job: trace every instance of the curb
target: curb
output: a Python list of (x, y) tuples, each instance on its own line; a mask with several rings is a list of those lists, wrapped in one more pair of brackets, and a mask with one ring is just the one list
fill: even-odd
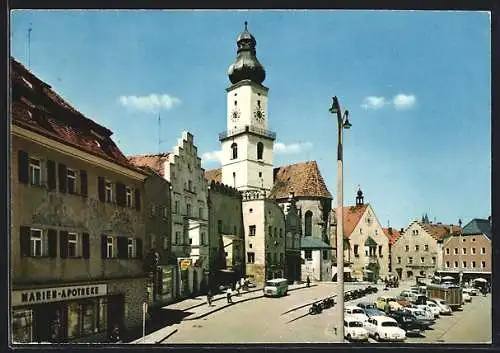
[(154, 343), (159, 344), (160, 344), (170, 337), (174, 334), (178, 332), (178, 329), (177, 328), (174, 330), (165, 337), (162, 339)]
[[(178, 309), (184, 311), (185, 311), (202, 306), (208, 304), (205, 302), (201, 302), (203, 303), (196, 304), (189, 307), (182, 309)], [(262, 288), (254, 288), (254, 289), (243, 292), (240, 294), (250, 293), (258, 291), (264, 289)], [(221, 300), (226, 299), (226, 298), (225, 294), (222, 294), (220, 298), (214, 299), (211, 301), (213, 302)], [(202, 300), (204, 299), (203, 297)]]
[[(131, 344), (159, 344), (165, 340), (170, 337), (178, 331), (177, 325), (172, 325), (165, 336), (159, 336), (163, 338), (152, 339), (152, 337), (149, 338), (149, 343), (148, 340), (148, 336), (154, 336), (156, 332), (153, 332), (148, 335), (144, 337), (142, 337), (131, 342), (128, 343)], [(144, 338), (145, 342), (142, 342)]]

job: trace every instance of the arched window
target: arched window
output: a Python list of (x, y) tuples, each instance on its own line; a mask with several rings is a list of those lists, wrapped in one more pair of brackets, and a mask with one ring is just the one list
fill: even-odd
[(305, 223), (304, 221), (305, 227), (305, 236), (311, 236), (312, 234), (312, 215), (313, 215), (311, 211), (307, 211), (305, 214)]
[(257, 159), (259, 160), (263, 159), (263, 150), (264, 146), (262, 142), (258, 142), (257, 147)]
[(232, 152), (232, 159), (237, 159), (238, 152), (237, 149), (237, 144), (235, 143), (234, 142), (231, 146)]

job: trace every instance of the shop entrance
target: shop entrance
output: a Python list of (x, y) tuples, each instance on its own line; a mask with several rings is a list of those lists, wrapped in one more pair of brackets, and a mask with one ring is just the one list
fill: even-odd
[(34, 341), (39, 342), (61, 342), (65, 340), (66, 334), (66, 324), (67, 320), (66, 316), (66, 312), (61, 304), (57, 303), (55, 304), (47, 304), (39, 305), (33, 310), (34, 318)]
[(124, 304), (124, 294), (114, 295), (108, 296), (107, 310), (108, 326), (108, 338), (111, 334), (116, 324), (120, 331), (120, 335), (122, 338), (125, 333), (124, 320), (125, 305)]

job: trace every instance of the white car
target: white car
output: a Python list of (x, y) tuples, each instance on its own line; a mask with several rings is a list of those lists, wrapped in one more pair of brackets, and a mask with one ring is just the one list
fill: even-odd
[(429, 305), (425, 304), (419, 304), (414, 306), (415, 307), (422, 310), (427, 313), (428, 313), (428, 317), (431, 319), (433, 319), (439, 316), (439, 307), (438, 309), (435, 305), (433, 310)]
[(426, 304), (427, 306), (431, 311), (434, 315), (435, 318), (439, 317), (441, 311), (437, 304), (436, 303), (431, 301), (427, 301)]
[(347, 314), (344, 318), (344, 335), (347, 340), (351, 341), (368, 341), (368, 332), (364, 327), (364, 323), (356, 317)]
[(429, 301), (431, 301), (435, 303), (440, 309), (440, 314), (449, 315), (453, 314), (452, 313), (452, 310), (448, 303), (444, 300), (440, 299), (429, 299)]
[(413, 307), (408, 307), (404, 309), (412, 313), (416, 318), (430, 320), (434, 321), (434, 314), (429, 311), (425, 310), (421, 308), (415, 307), (417, 306), (411, 306)]
[(351, 305), (347, 305), (346, 307), (345, 305), (344, 311), (346, 315), (350, 315), (356, 318), (362, 322), (364, 322), (368, 320), (368, 317), (363, 309), (357, 306)]
[(470, 294), (470, 291), (467, 291), (469, 290), (464, 288), (462, 292), (462, 298), (464, 303), (467, 302), (471, 302), (472, 300), (472, 298)]
[(396, 320), (386, 316), (374, 316), (365, 321), (365, 328), (370, 336), (374, 337), (378, 341), (382, 340), (393, 341), (404, 341), (406, 338), (406, 332), (398, 326)]
[(477, 296), (479, 293), (478, 289), (473, 287), (468, 289), (470, 290), (470, 295), (473, 296)]

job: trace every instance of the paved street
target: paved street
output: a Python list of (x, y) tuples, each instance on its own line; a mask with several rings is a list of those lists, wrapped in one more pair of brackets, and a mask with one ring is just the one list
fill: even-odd
[[(321, 299), (336, 292), (336, 283), (322, 283), (316, 286), (290, 291), (288, 297), (278, 298), (261, 298), (261, 292), (247, 293), (234, 300), (235, 304), (223, 308), (219, 308), (227, 305), (225, 300), (216, 301), (213, 308), (203, 305), (189, 310), (193, 314), (182, 321), (177, 327), (178, 331), (162, 343), (166, 344), (187, 343), (275, 343), (340, 342), (334, 331), (336, 321), (336, 307), (325, 310), (319, 315), (308, 315), (309, 306), (292, 310), (303, 304)], [(491, 341), (491, 297), (476, 296), (471, 303), (466, 304), (463, 311), (454, 312), (452, 316), (439, 318), (433, 329), (425, 331), (425, 336), (407, 338), (407, 343), (486, 343)], [(364, 301), (374, 301), (379, 294), (395, 295), (411, 284), (407, 283), (398, 288), (387, 291), (381, 291), (382, 286), (378, 285), (379, 292), (349, 303)], [(212, 311), (216, 308), (220, 310), (203, 317), (207, 311)], [(354, 285), (347, 285), (347, 289), (354, 287)]]

